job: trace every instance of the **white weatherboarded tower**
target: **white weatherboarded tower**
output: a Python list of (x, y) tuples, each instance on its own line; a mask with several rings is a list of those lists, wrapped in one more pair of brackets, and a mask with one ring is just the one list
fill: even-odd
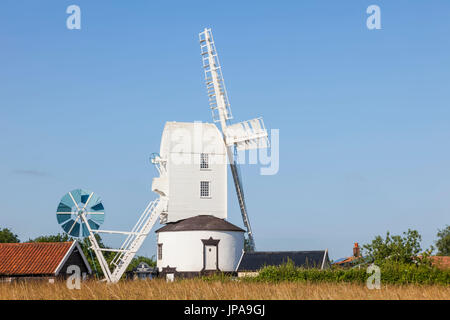
[(196, 122), (192, 123), (186, 122), (167, 122), (163, 131), (160, 150), (160, 154), (152, 161), (160, 163), (160, 177), (153, 179), (152, 190), (166, 196), (170, 199), (168, 209), (160, 218), (163, 223), (173, 222), (199, 215), (210, 215), (223, 219), (227, 218), (227, 157), (226, 150), (221, 133), (214, 124)]

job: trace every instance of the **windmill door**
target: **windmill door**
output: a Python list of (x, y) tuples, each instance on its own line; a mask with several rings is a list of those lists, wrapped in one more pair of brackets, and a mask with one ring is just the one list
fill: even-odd
[(205, 245), (205, 270), (217, 270), (217, 245)]

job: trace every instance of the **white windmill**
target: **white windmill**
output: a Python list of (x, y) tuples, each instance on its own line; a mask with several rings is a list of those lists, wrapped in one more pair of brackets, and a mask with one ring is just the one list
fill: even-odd
[(261, 148), (267, 148), (269, 144), (267, 131), (264, 126), (263, 118), (258, 118), (234, 124), (230, 124), (230, 120), (233, 118), (217, 51), (212, 34), (211, 29), (206, 28), (199, 35), (202, 59), (209, 102), (214, 122), (220, 122), (224, 141), (226, 146), (228, 158), (244, 225), (247, 231), (249, 244), (251, 252), (255, 250), (255, 243), (246, 206), (241, 178), (239, 172), (237, 154), (237, 150), (247, 150)]
[[(249, 220), (238, 166), (237, 151), (268, 147), (267, 131), (261, 118), (250, 120), (235, 124), (230, 124), (231, 110), (211, 29), (205, 29), (200, 35), (201, 52), (210, 105), (215, 123), (220, 121), (222, 132), (212, 123), (167, 122), (162, 135), (160, 153), (152, 155), (151, 160), (159, 172), (159, 177), (153, 178), (152, 189), (160, 197), (150, 202), (130, 232), (98, 229), (104, 220), (104, 208), (100, 198), (92, 192), (80, 189), (69, 192), (62, 198), (57, 210), (57, 221), (66, 233), (74, 237), (88, 237), (102, 269), (106, 282), (118, 282), (155, 224), (158, 218), (165, 226), (156, 231), (158, 238), (158, 252), (157, 265), (160, 272), (170, 275), (175, 273), (184, 274), (214, 271), (232, 272), (236, 270), (242, 257), (244, 241), (244, 230), (226, 221), (227, 213), (227, 163), (229, 163), (244, 224), (248, 234), (250, 250), (255, 248), (254, 239)], [(94, 235), (102, 233), (123, 235), (127, 236), (120, 248), (101, 248)], [(109, 264), (102, 254), (107, 250), (117, 253)]]

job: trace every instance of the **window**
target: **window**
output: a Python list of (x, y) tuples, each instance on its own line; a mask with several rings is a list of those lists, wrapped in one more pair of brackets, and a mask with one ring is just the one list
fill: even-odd
[(209, 169), (209, 155), (205, 153), (201, 153), (200, 156), (200, 169)]
[(210, 196), (210, 181), (201, 181), (200, 184), (200, 197), (203, 198), (209, 198)]
[(158, 260), (161, 260), (162, 258), (162, 245), (164, 244), (158, 244)]

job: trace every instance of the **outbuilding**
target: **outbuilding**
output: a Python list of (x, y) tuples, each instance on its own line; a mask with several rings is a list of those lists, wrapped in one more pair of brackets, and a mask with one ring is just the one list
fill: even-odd
[(67, 269), (71, 266), (77, 266), (80, 270), (80, 276), (91, 276), (92, 270), (77, 241), (71, 241), (69, 242), (35, 243), (0, 243), (0, 282), (5, 282), (31, 280), (45, 280), (53, 283), (55, 279), (63, 279), (68, 276)]
[(295, 267), (325, 269), (330, 268), (331, 265), (328, 254), (328, 250), (320, 250), (316, 251), (300, 251), (256, 252), (245, 252), (239, 265), (238, 270), (238, 277), (247, 276), (254, 276), (258, 274), (260, 270), (266, 266), (279, 266), (289, 262), (292, 262)]

